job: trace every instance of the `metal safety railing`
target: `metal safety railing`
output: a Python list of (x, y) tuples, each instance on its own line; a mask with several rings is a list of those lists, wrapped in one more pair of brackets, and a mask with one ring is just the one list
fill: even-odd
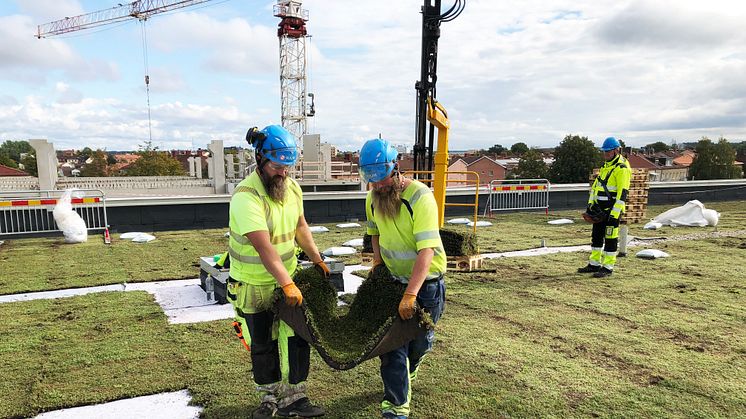
[[(53, 211), (60, 198), (65, 192), (64, 190), (31, 190), (27, 191), (0, 191), (0, 235), (40, 233), (60, 231), (53, 217)], [(104, 192), (98, 189), (80, 189), (74, 191), (71, 201), (73, 210), (77, 212), (86, 223), (87, 230), (104, 230), (108, 225), (105, 197)]]
[(551, 184), (547, 179), (505, 179), (501, 180), (493, 180), (489, 185), (489, 190), (490, 194), (485, 206), (484, 215), (487, 216), (497, 211), (514, 210), (544, 209), (547, 214), (549, 206), (549, 195)]
[[(444, 202), (443, 206), (466, 207), (474, 207), (473, 214), (474, 219), (473, 224), (473, 230), (476, 234), (476, 230), (478, 218), (479, 194), (479, 186), (480, 182), (478, 173), (473, 171), (445, 171), (446, 180), (446, 184), (451, 183), (458, 183), (461, 185), (474, 185), (475, 189), (474, 203), (464, 203)], [(424, 176), (419, 176), (418, 181), (428, 184), (434, 182), (434, 171), (405, 171), (402, 175), (412, 177), (412, 175), (426, 175)], [(457, 178), (451, 179), (449, 175), (453, 175), (466, 175), (466, 178)], [(469, 174), (473, 176), (473, 178), (468, 178)]]

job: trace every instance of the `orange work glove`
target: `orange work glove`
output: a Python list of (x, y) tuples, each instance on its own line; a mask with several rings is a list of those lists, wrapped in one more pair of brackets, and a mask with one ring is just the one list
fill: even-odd
[(416, 294), (405, 293), (401, 300), (399, 305), (398, 310), (400, 317), (404, 320), (408, 320), (412, 318), (414, 314), (416, 303)]
[(323, 260), (322, 261), (316, 262), (314, 265), (318, 272), (323, 276), (328, 279), (330, 276), (330, 270)]
[(293, 281), (281, 287), (285, 296), (285, 303), (291, 306), (296, 306), (302, 304), (303, 297), (301, 292)]

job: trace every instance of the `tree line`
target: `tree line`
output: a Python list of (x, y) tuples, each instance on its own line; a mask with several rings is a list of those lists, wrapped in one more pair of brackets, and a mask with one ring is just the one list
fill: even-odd
[[(517, 178), (530, 179), (545, 178), (554, 183), (582, 183), (588, 181), (591, 172), (603, 164), (602, 154), (592, 141), (585, 137), (574, 135), (567, 135), (554, 150), (554, 161), (550, 167), (544, 162), (542, 153), (538, 149), (532, 148), (521, 142), (516, 143), (508, 149), (497, 144), (481, 152), (506, 155), (508, 151), (519, 158), (518, 166), (509, 174)], [(741, 161), (746, 160), (746, 140), (735, 145), (722, 137), (716, 143), (704, 136), (693, 148), (696, 155), (689, 169), (688, 178), (698, 180), (743, 178), (746, 171), (746, 167), (739, 167), (734, 164), (737, 158)], [(662, 152), (681, 148), (676, 144), (669, 145), (660, 141), (644, 146), (647, 151)], [(627, 147), (621, 142), (623, 148)]]
[[(73, 158), (81, 162), (85, 162), (80, 169), (80, 177), (132, 176), (178, 176), (187, 174), (182, 164), (168, 153), (160, 150), (149, 141), (139, 147), (135, 154), (139, 155), (138, 159), (121, 171), (113, 169), (118, 162), (113, 154), (101, 149), (93, 150), (87, 146), (76, 153)], [(20, 169), (32, 176), (38, 176), (35, 153), (33, 148), (28, 141), (15, 141), (9, 140), (0, 145), (0, 164), (10, 167)]]
[[(481, 150), (482, 154), (513, 155), (519, 157), (518, 165), (510, 174), (517, 178), (546, 178), (555, 183), (581, 183), (587, 181), (590, 173), (604, 162), (601, 153), (587, 137), (575, 135), (567, 135), (554, 150), (554, 163), (550, 166), (545, 163), (541, 152), (523, 142), (518, 142), (507, 148), (497, 143), (487, 149)], [(121, 172), (113, 169), (118, 162), (112, 154), (102, 149), (92, 150), (86, 146), (74, 156), (80, 161), (91, 161), (81, 167), (81, 176), (92, 177), (100, 177), (120, 175), (129, 176), (174, 176), (187, 174), (180, 162), (172, 157), (168, 152), (161, 151), (150, 142), (140, 145), (137, 153), (140, 157)], [(697, 180), (743, 178), (746, 167), (740, 168), (734, 165), (737, 157), (740, 161), (746, 160), (746, 141), (734, 144), (721, 137), (716, 143), (705, 136), (692, 147), (696, 155), (689, 169), (689, 178)], [(0, 164), (10, 167), (22, 169), (33, 176), (37, 176), (36, 158), (34, 150), (28, 142), (7, 140), (0, 145)], [(647, 151), (661, 152), (682, 148), (677, 144), (669, 144), (659, 141), (643, 146)]]

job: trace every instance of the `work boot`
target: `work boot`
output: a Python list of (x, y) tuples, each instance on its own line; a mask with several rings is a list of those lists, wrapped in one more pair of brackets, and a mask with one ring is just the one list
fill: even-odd
[(577, 272), (580, 273), (597, 273), (602, 268), (598, 265), (593, 265), (589, 264), (584, 267), (580, 268), (578, 268)]
[(277, 410), (277, 405), (272, 402), (262, 402), (252, 413), (252, 419), (259, 419), (272, 418)]
[(593, 275), (594, 278), (604, 278), (610, 276), (611, 276), (613, 271), (604, 267), (603, 267), (595, 273)]
[(319, 406), (312, 405), (307, 397), (304, 397), (283, 408), (276, 409), (277, 416), (284, 417), (315, 417), (322, 416), (326, 413), (323, 408)]
[(385, 412), (383, 413), (382, 414), (382, 418), (391, 419), (407, 419), (407, 416), (402, 415), (398, 415), (392, 412)]

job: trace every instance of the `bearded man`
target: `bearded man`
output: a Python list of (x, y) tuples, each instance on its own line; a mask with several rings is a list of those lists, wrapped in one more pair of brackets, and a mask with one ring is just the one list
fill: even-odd
[[(252, 413), (252, 418), (289, 417), (312, 417), (324, 415), (323, 409), (310, 403), (306, 393), (306, 381), (309, 372), (310, 346), (285, 323), (276, 319), (270, 308), (274, 289), (281, 287), (288, 305), (301, 305), (303, 296), (291, 278), (297, 266), (295, 251), (296, 242), (326, 276), (329, 272), (320, 255), (304, 216), (301, 190), (296, 181), (288, 177), (288, 171), (296, 162), (298, 153), (294, 137), (279, 125), (270, 125), (262, 130), (250, 129), (246, 139), (256, 152), (257, 169), (236, 187), (230, 203), (230, 276), (227, 289), (227, 299), (233, 305), (235, 313), (234, 327), (239, 338), (251, 352), (254, 382), (260, 397), (260, 405)], [(246, 376), (233, 377), (239, 389), (245, 384)]]
[[(431, 190), (421, 182), (405, 178), (400, 174), (396, 163), (398, 154), (393, 146), (383, 139), (374, 139), (366, 142), (360, 152), (359, 169), (362, 180), (372, 186), (366, 198), (367, 232), (371, 237), (374, 256), (374, 268), (383, 263), (392, 274), (395, 280), (407, 285), (398, 309), (400, 317), (405, 320), (412, 318), (417, 304), (429, 313), (434, 323), (438, 321), (444, 309), (446, 288), (443, 276), (446, 271), (446, 258), (439, 232), (437, 204)], [(381, 405), (382, 418), (408, 418), (410, 411), (411, 383), (415, 378), (423, 357), (431, 350), (434, 339), (434, 332), (428, 330), (403, 346), (381, 356), (380, 372), (384, 386), (384, 396)]]

